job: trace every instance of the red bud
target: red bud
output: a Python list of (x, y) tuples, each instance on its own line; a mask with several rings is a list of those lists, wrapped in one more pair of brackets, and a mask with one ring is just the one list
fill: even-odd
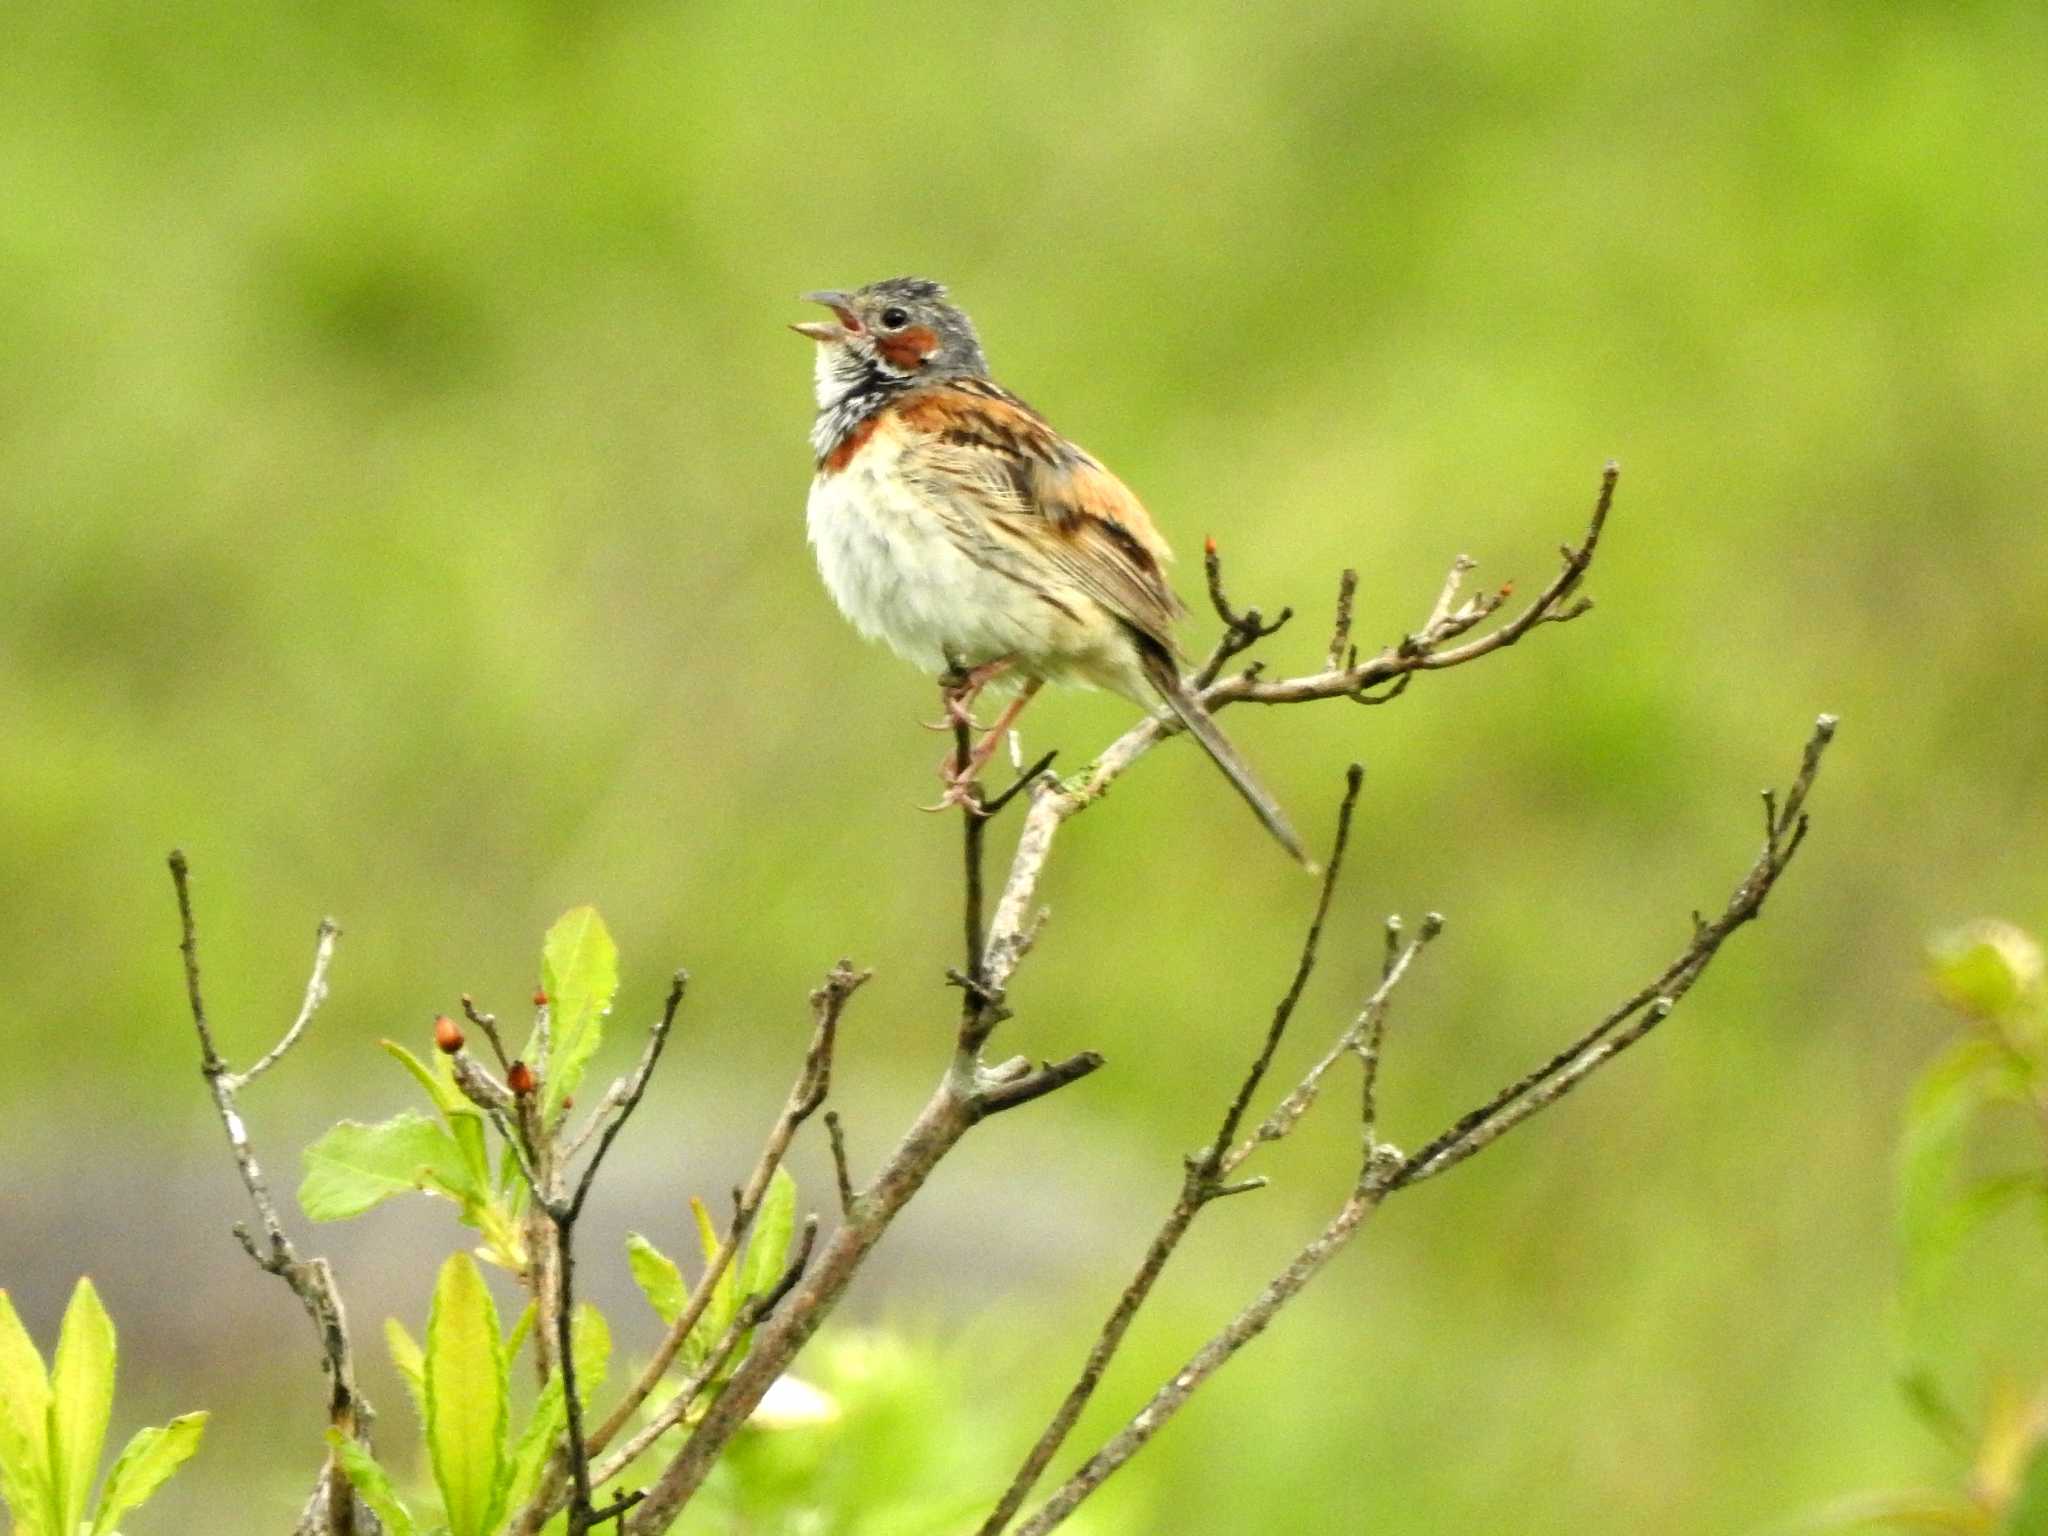
[(515, 1060), (507, 1071), (507, 1084), (514, 1094), (523, 1098), (533, 1094), (537, 1086), (536, 1076), (531, 1068), (522, 1060)]
[(462, 1029), (447, 1015), (436, 1016), (434, 1024), (434, 1037), (436, 1048), (445, 1054), (452, 1055), (462, 1050), (466, 1041)]
[(547, 1006), (549, 1000), (545, 991), (537, 988), (533, 994), (532, 1002), (536, 1008)]
[(572, 1095), (565, 1095), (561, 1102), (561, 1107), (566, 1110), (573, 1107), (574, 1103), (574, 1099)]
[(1217, 554), (1218, 545), (1214, 537), (1205, 537), (1204, 545), (1205, 555), (1213, 557)]

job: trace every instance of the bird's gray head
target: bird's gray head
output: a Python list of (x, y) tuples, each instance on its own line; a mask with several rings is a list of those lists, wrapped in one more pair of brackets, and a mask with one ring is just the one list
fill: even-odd
[(802, 297), (830, 308), (835, 319), (795, 324), (791, 328), (817, 342), (816, 376), (818, 403), (825, 410), (854, 395), (903, 387), (916, 382), (987, 373), (987, 364), (970, 319), (946, 300), (944, 286), (927, 278), (901, 277), (876, 282), (854, 291), (819, 291)]

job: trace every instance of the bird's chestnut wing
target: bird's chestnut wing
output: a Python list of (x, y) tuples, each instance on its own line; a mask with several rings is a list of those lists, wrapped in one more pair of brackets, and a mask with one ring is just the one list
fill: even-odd
[(1031, 563), (1050, 568), (1116, 617), (1174, 654), (1172, 628), (1183, 608), (1163, 573), (1172, 553), (1135, 494), (1093, 457), (1061, 437), (1024, 402), (986, 381), (964, 380), (914, 394), (898, 410), (912, 443), (909, 468), (977, 526), (962, 533), (1006, 545)]

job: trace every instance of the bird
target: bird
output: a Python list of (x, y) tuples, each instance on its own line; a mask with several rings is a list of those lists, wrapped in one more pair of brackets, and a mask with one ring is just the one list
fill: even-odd
[(971, 801), (969, 786), (1044, 683), (1108, 689), (1150, 711), (1169, 710), (1222, 770), (1274, 838), (1301, 864), (1314, 867), (1296, 831), (1181, 675), (1174, 626), (1185, 610), (1165, 576), (1172, 552), (1137, 496), (1096, 458), (1057, 431), (1032, 406), (993, 379), (974, 325), (936, 280), (908, 276), (801, 295), (832, 315), (790, 326), (815, 343), (814, 473), (807, 500), (807, 529), (825, 587), (854, 628), (940, 679), (947, 718), (978, 731), (971, 708), (985, 688), (1012, 697), (966, 756), (941, 767), (949, 788), (937, 808)]

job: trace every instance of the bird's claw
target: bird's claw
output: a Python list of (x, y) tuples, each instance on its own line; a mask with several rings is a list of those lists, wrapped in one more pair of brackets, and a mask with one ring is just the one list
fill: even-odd
[(928, 813), (941, 813), (957, 807), (965, 808), (974, 814), (983, 815), (978, 778), (971, 773), (954, 777), (948, 775), (948, 785), (938, 802), (917, 808)]
[(949, 732), (962, 725), (972, 734), (979, 736), (985, 729), (974, 717), (971, 711), (971, 700), (966, 696), (949, 693), (944, 696), (945, 718), (935, 721), (919, 721), (921, 728), (938, 733)]

